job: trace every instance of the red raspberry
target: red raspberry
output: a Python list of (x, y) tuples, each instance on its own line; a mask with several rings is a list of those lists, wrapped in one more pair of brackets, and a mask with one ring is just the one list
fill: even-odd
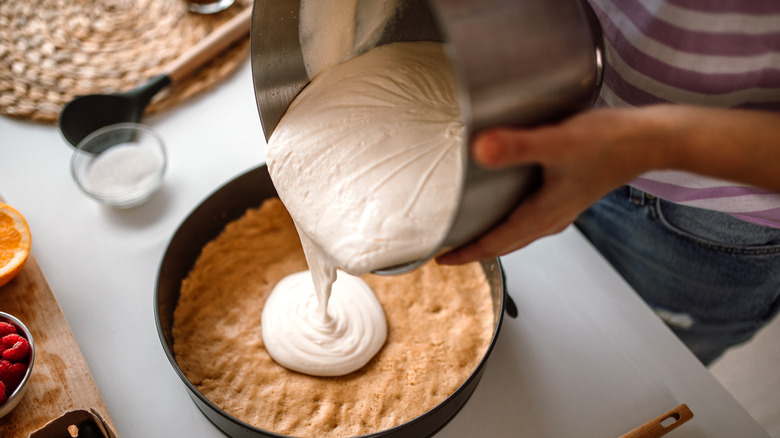
[(0, 359), (0, 382), (5, 383), (5, 391), (6, 395), (10, 395), (16, 388), (22, 380), (27, 370), (27, 365), (20, 363), (13, 363), (4, 359)]
[(14, 325), (4, 321), (0, 321), (0, 337), (4, 336), (8, 334), (12, 334), (17, 333), (16, 328)]
[(2, 381), (0, 381), (0, 405), (2, 405), (7, 399), (5, 392), (6, 394), (6, 387)]
[(3, 350), (0, 355), (4, 359), (15, 362), (21, 362), (27, 359), (29, 352), (29, 343), (25, 338), (17, 334), (9, 334), (0, 338), (0, 350)]

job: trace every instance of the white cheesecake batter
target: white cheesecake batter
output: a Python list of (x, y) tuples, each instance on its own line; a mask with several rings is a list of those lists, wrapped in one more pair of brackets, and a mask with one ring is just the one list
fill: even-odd
[(376, 45), (385, 29), (391, 22), (399, 8), (400, 0), (301, 0), (299, 22), (299, 40), (308, 77), (312, 80), (319, 72), (363, 53)]
[(380, 350), (386, 338), (387, 326), (382, 306), (368, 285), (361, 278), (339, 271), (327, 304), (327, 316), (321, 317), (320, 302), (313, 292), (312, 277), (307, 270), (283, 278), (274, 288), (265, 304), (262, 316), (265, 348), (274, 352), (274, 360), (289, 369), (309, 374), (324, 376), (334, 376), (343, 375), (362, 367)]
[[(309, 311), (306, 318), (294, 318), (293, 293), (283, 285), (276, 287), (262, 318), (264, 340), (272, 357), (284, 355), (289, 367), (310, 374), (320, 374), (339, 354), (312, 356), (285, 339), (293, 331), (310, 331), (323, 321), (341, 318), (328, 308), (331, 285), (336, 277), (336, 268), (357, 275), (421, 259), (431, 254), (446, 235), (456, 207), (465, 160), (464, 139), (465, 129), (460, 120), (454, 72), (440, 42), (404, 42), (377, 47), (362, 55), (323, 71), (296, 97), (269, 140), (266, 162), (275, 186), (298, 229), (319, 302), (318, 312)], [(340, 345), (354, 341), (319, 330), (314, 342), (342, 351), (360, 347)], [(358, 369), (366, 362), (359, 354), (350, 367), (339, 365), (337, 369), (348, 372)], [(357, 308), (350, 317), (371, 311), (366, 308)], [(283, 352), (275, 347), (286, 343), (294, 345)], [(380, 336), (379, 330), (369, 330), (364, 336)], [(265, 317), (266, 311), (280, 316), (273, 319)], [(376, 346), (375, 339), (358, 344)]]

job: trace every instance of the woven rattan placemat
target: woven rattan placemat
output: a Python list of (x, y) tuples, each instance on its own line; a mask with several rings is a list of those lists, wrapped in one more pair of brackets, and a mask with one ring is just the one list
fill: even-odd
[[(188, 12), (185, 0), (0, 0), (0, 114), (41, 122), (56, 123), (61, 107), (75, 96), (84, 94), (121, 92), (134, 88), (161, 72), (166, 65), (244, 8), (252, 6), (250, 0), (238, 0), (227, 10), (211, 15), (201, 15)], [(145, 113), (152, 114), (172, 107), (209, 88), (231, 73), (249, 56), (249, 40), (248, 36), (210, 61), (199, 70), (158, 94)]]

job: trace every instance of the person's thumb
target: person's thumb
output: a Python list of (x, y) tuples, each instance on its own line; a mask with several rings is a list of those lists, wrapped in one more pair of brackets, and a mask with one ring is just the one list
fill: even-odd
[(482, 132), (476, 135), (471, 148), (472, 157), (476, 163), (486, 167), (500, 167), (523, 164), (533, 160), (533, 143), (529, 132), (520, 129), (500, 128), (494, 128)]

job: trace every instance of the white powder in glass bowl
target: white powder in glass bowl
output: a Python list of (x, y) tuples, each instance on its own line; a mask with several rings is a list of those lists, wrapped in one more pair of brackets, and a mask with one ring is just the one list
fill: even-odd
[(112, 196), (133, 193), (152, 185), (158, 177), (163, 164), (159, 156), (153, 151), (135, 145), (127, 144), (113, 147), (96, 157), (91, 164), (86, 174), (86, 186), (96, 194), (104, 196)]
[(79, 188), (90, 197), (102, 204), (120, 208), (127, 208), (139, 205), (147, 200), (160, 186), (167, 166), (167, 158), (163, 141), (155, 132), (141, 124), (131, 123), (122, 123), (101, 128), (88, 136), (77, 145), (71, 160), (71, 173)]

